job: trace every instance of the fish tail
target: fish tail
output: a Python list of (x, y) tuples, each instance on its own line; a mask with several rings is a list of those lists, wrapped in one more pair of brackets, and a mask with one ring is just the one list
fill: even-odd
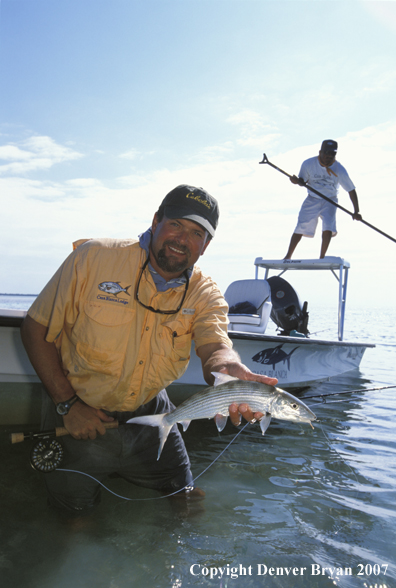
[(132, 286), (130, 285), (128, 286), (124, 289), (124, 290), (126, 294), (130, 296), (130, 292), (129, 294), (128, 289)]
[(165, 443), (169, 433), (173, 425), (164, 424), (164, 419), (167, 413), (163, 414), (155, 415), (147, 415), (133, 418), (127, 421), (128, 424), (133, 424), (154, 426), (158, 427), (159, 433), (159, 441), (160, 441), (158, 454), (157, 459), (158, 461), (161, 454)]

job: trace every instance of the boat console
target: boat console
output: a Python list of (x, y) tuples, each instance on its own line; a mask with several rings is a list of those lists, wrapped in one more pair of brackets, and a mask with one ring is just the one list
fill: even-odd
[(270, 270), (275, 270), (280, 271), (278, 277), (282, 276), (286, 271), (300, 271), (304, 270), (313, 271), (331, 271), (339, 283), (338, 290), (338, 337), (339, 341), (343, 340), (345, 312), (346, 297), (348, 278), (348, 274), (350, 267), (349, 262), (339, 257), (329, 256), (322, 259), (314, 259), (302, 260), (296, 259), (266, 260), (261, 257), (256, 258), (254, 263), (256, 267), (255, 278), (259, 279), (259, 269), (265, 269), (264, 280), (268, 280)]

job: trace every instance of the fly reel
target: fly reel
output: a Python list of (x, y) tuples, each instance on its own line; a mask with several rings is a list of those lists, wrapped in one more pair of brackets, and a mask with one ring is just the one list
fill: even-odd
[(61, 464), (64, 456), (64, 450), (60, 442), (56, 439), (45, 438), (39, 440), (33, 447), (30, 456), (30, 465), (36, 470), (45, 473), (53, 471)]
[[(55, 437), (69, 435), (68, 429), (62, 427), (58, 427), (53, 430), (34, 432), (27, 432), (11, 433), (10, 438), (12, 444), (22, 442), (26, 439), (33, 440), (38, 440), (32, 448), (30, 456), (30, 464), (36, 470), (45, 473), (53, 471), (61, 464), (64, 456), (64, 450), (61, 444)], [(103, 424), (106, 429), (113, 429), (118, 427), (119, 424), (117, 420)]]

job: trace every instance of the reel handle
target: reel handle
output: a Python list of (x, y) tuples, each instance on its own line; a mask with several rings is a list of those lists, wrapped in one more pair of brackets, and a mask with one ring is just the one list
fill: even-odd
[[(12, 433), (10, 436), (12, 444), (23, 442), (27, 438), (31, 439), (43, 437), (53, 436), (58, 437), (68, 435), (70, 434), (65, 427), (58, 427), (51, 431), (41, 432), (35, 434), (19, 432), (20, 433)], [(113, 429), (118, 428), (118, 421), (109, 422), (103, 423), (106, 430), (107, 429)]]

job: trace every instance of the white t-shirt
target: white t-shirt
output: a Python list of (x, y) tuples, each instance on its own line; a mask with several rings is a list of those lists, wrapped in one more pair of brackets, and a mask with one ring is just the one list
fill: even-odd
[[(327, 197), (337, 201), (337, 195), (340, 184), (348, 193), (356, 188), (350, 178), (345, 168), (337, 161), (327, 168), (321, 165), (319, 161), (319, 157), (315, 156), (304, 161), (299, 172), (299, 177), (315, 189)], [(308, 189), (308, 195), (317, 198), (321, 198), (313, 193)]]

